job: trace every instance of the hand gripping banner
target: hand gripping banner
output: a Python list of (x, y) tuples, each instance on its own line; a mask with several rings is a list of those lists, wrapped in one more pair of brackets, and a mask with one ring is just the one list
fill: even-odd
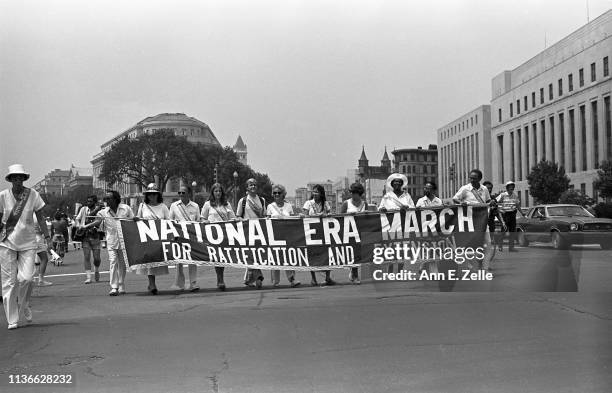
[(139, 266), (153, 267), (180, 263), (232, 267), (289, 270), (325, 270), (355, 266), (360, 264), (402, 261), (414, 264), (429, 261), (451, 260), (460, 264), (467, 260), (481, 258), (488, 218), (488, 205), (454, 206), (419, 208), (393, 212), (281, 219), (259, 219), (211, 223), (187, 222), (177, 222), (169, 220), (120, 220), (119, 236), (128, 268), (134, 269)]

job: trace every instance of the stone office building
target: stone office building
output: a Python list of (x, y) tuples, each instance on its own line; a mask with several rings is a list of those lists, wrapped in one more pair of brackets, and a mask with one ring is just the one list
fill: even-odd
[(446, 199), (451, 198), (461, 186), (469, 182), (469, 171), (476, 168), (482, 170), (484, 180), (491, 179), (491, 112), (490, 105), (482, 105), (461, 116), (437, 130), (438, 150), (438, 190), (440, 198)]
[(497, 191), (508, 180), (515, 181), (523, 206), (531, 206), (534, 202), (528, 191), (527, 177), (531, 168), (542, 160), (552, 161), (565, 168), (573, 187), (593, 197), (597, 196), (593, 183), (596, 178), (599, 162), (612, 158), (612, 136), (610, 114), (610, 97), (612, 86), (609, 63), (612, 52), (612, 11), (608, 11), (511, 71), (504, 71), (492, 80), (491, 116), (492, 178)]

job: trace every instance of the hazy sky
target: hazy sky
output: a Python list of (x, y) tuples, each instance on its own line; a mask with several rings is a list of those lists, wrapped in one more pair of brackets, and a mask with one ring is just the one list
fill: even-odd
[[(543, 50), (546, 41), (550, 45), (587, 23), (587, 0), (506, 1), (226, 1), (0, 1), (0, 170), (3, 178), (10, 163), (23, 163), (32, 175), (31, 186), (53, 168), (90, 165), (91, 156), (99, 152), (101, 144), (146, 117), (166, 112), (181, 112), (207, 123), (223, 145), (232, 145), (240, 133), (248, 147), (248, 163), (257, 171), (268, 173), (273, 181), (285, 184), (292, 195), (295, 188), (311, 180), (335, 179), (356, 166), (363, 144), (371, 165), (379, 165), (385, 146), (390, 150), (436, 143), (436, 129), (477, 106), (491, 102), (491, 78), (502, 71), (514, 68)], [(591, 21), (612, 7), (612, 0), (588, 0)]]

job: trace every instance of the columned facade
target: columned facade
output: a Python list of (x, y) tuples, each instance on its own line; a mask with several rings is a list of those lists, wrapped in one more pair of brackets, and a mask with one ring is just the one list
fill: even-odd
[(612, 11), (610, 11), (571, 34), (512, 71), (505, 71), (492, 79), (492, 93), (491, 112), (492, 130), (491, 147), (494, 157), (492, 161), (492, 177), (496, 192), (501, 190), (505, 181), (514, 180), (523, 206), (531, 206), (534, 202), (528, 192), (527, 175), (540, 160), (552, 161), (563, 167), (571, 180), (571, 185), (592, 197), (597, 197), (593, 184), (599, 163), (612, 157), (612, 138), (610, 126), (610, 98), (612, 83), (609, 67), (612, 44)]

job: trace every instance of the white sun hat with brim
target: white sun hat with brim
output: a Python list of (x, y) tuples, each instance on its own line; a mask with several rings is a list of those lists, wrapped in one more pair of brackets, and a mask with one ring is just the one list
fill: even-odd
[(10, 176), (15, 175), (23, 175), (27, 178), (25, 180), (29, 179), (30, 175), (29, 173), (25, 172), (25, 170), (22, 164), (13, 164), (8, 167), (8, 173), (5, 177), (5, 181), (10, 181)]
[(401, 180), (402, 182), (402, 187), (403, 187), (407, 186), (408, 182), (407, 178), (405, 175), (398, 173), (393, 173), (387, 178), (386, 185), (386, 190), (387, 192), (391, 192), (393, 190), (392, 185), (391, 185), (394, 180)]
[(507, 183), (506, 181), (505, 187), (507, 187), (511, 185), (515, 185), (516, 184), (512, 181), (508, 181)]
[(148, 183), (147, 189), (142, 193), (145, 194), (155, 194), (153, 193), (161, 194), (161, 193), (155, 183), (150, 183), (149, 185)]

